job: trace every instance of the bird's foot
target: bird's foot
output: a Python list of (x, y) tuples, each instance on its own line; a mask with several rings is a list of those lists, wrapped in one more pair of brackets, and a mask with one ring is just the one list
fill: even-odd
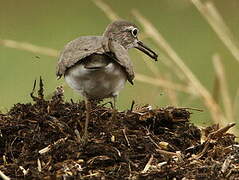
[(112, 109), (112, 114), (111, 118), (114, 122), (117, 118), (117, 110), (116, 109)]
[(86, 135), (84, 134), (81, 139), (80, 142), (82, 145), (83, 146), (87, 145), (89, 138), (88, 140), (88, 135)]
[(84, 133), (84, 134), (82, 137), (77, 129), (76, 128), (75, 131), (74, 130), (76, 136), (76, 140), (78, 143), (83, 145), (83, 146), (87, 144), (88, 142), (88, 133)]

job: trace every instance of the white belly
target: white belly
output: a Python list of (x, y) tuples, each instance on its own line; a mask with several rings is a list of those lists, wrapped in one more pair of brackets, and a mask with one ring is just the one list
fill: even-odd
[(96, 99), (101, 99), (110, 97), (117, 96), (119, 93), (123, 88), (127, 79), (126, 74), (123, 70), (118, 64), (114, 63), (110, 63), (106, 66), (98, 69), (89, 69), (85, 68), (83, 64), (77, 64), (72, 67), (68, 69), (65, 75), (65, 79), (68, 85), (72, 88), (80, 93), (84, 96), (89, 98)]

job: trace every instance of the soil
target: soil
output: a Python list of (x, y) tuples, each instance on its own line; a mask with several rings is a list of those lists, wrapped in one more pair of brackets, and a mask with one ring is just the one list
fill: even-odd
[(203, 131), (190, 122), (190, 116), (193, 110), (189, 108), (183, 108), (169, 107), (153, 109), (149, 106), (137, 107), (133, 105), (129, 109), (122, 112), (115, 112), (110, 108), (95, 103), (90, 113), (89, 134), (89, 143), (83, 144), (81, 139), (84, 129), (85, 115), (86, 117), (84, 101), (78, 102), (65, 102), (63, 96), (63, 88), (59, 86), (50, 100), (44, 99), (43, 88), (43, 84), (40, 80), (40, 87), (38, 91), (38, 95), (34, 97), (34, 91), (31, 93), (34, 103), (21, 104), (16, 104), (6, 113), (0, 114), (0, 177), (4, 178), (19, 179), (135, 179), (143, 180), (158, 179), (239, 179), (239, 146), (235, 141), (235, 135), (226, 132), (236, 124), (228, 124), (228, 126), (220, 128), (218, 125), (209, 126)]

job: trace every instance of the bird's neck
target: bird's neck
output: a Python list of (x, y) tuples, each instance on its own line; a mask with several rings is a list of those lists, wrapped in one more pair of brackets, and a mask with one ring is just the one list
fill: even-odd
[(126, 42), (119, 38), (114, 39), (110, 38), (109, 37), (109, 41), (113, 41), (118, 43), (119, 44), (127, 50), (131, 48), (128, 44), (124, 43)]
[(111, 32), (107, 31), (106, 30), (103, 34), (103, 36), (107, 38), (111, 41), (115, 41), (116, 42), (122, 46), (126, 49), (128, 50), (128, 49), (132, 47), (129, 47), (129, 43), (128, 45), (126, 40), (125, 42), (126, 36), (125, 38), (126, 34), (123, 33), (119, 34), (115, 34)]

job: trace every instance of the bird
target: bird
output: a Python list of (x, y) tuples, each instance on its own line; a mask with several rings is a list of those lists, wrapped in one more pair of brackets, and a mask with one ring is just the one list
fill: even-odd
[(108, 25), (101, 36), (82, 36), (67, 43), (61, 52), (58, 59), (56, 74), (59, 80), (63, 75), (67, 84), (74, 90), (85, 97), (86, 115), (85, 125), (82, 139), (83, 143), (88, 141), (88, 124), (90, 119), (91, 101), (94, 100), (101, 100), (107, 98), (113, 98), (113, 109), (115, 109), (116, 103), (116, 99), (120, 92), (124, 87), (127, 81), (133, 85), (134, 74), (133, 65), (128, 53), (129, 48), (135, 48), (141, 51), (156, 61), (157, 61), (158, 55), (141, 41), (138, 38), (139, 29), (135, 24), (125, 20), (116, 20)]

